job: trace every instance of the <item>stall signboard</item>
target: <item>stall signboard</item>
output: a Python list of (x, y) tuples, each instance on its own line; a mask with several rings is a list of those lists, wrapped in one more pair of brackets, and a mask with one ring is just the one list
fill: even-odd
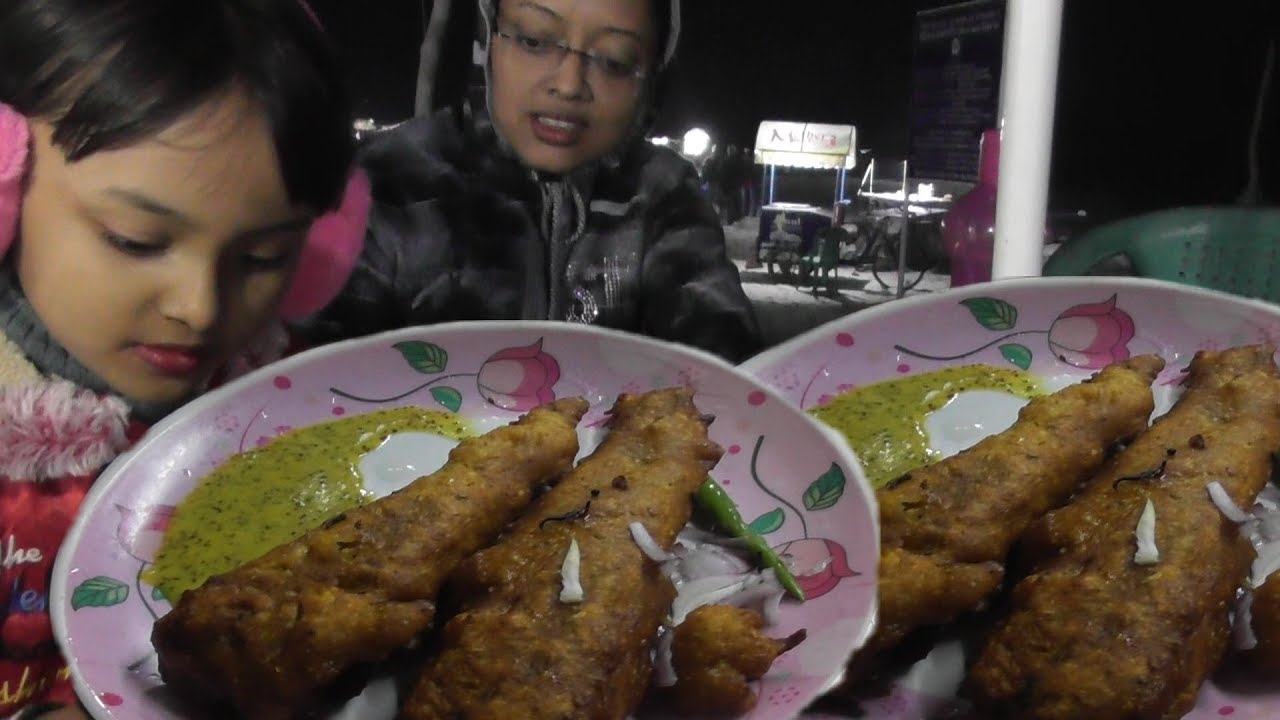
[(774, 121), (764, 121), (758, 128), (755, 146), (755, 156), (757, 164), (787, 167), (825, 169), (853, 168), (856, 163), (856, 130), (854, 126), (829, 124)]
[(914, 40), (910, 113), (910, 166), (913, 177), (955, 181), (976, 182), (980, 141), (983, 130), (998, 127), (1000, 81), (1006, 8), (1006, 0), (974, 0), (917, 13)]

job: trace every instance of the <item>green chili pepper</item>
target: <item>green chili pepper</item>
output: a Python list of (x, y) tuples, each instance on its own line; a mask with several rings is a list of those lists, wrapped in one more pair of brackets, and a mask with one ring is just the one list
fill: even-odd
[(744, 521), (737, 506), (720, 485), (709, 476), (699, 488), (695, 496), (696, 503), (709, 513), (720, 530), (736, 538), (741, 538), (745, 540), (747, 548), (758, 555), (765, 566), (773, 569), (782, 586), (793, 596), (803, 602), (806, 598), (803, 590), (779, 555), (769, 546), (767, 542)]

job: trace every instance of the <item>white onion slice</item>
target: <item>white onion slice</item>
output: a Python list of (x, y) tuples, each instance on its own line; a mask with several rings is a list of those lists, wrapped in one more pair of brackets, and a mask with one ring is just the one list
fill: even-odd
[(1155, 533), (1156, 518), (1155, 509), (1152, 501), (1148, 498), (1140, 517), (1135, 530), (1137, 549), (1134, 556), (1134, 562), (1139, 565), (1151, 565), (1159, 562), (1159, 551), (1156, 544)]
[(1242, 524), (1250, 520), (1250, 515), (1244, 512), (1227, 493), (1219, 482), (1213, 481), (1208, 484), (1207, 488), (1210, 497), (1221, 513), (1234, 523)]
[(675, 634), (672, 628), (664, 626), (661, 630), (655, 647), (654, 682), (658, 687), (670, 687), (675, 685), (678, 679), (674, 668), (672, 654), (672, 647)]
[(750, 576), (738, 576), (726, 584), (723, 577), (707, 578), (687, 582), (679, 591), (672, 605), (672, 624), (678, 627), (692, 611), (705, 605), (719, 604), (744, 589), (751, 580)]
[(1248, 585), (1253, 588), (1261, 587), (1265, 583), (1269, 576), (1280, 569), (1280, 541), (1273, 541), (1257, 545), (1256, 552), (1257, 556), (1251, 565), (1251, 573)]
[(1280, 539), (1280, 512), (1272, 509), (1261, 514), (1258, 518), (1258, 524), (1257, 531), (1259, 536), (1258, 540), (1263, 544), (1275, 541)]
[(760, 607), (763, 615), (763, 605), (778, 592), (785, 592), (780, 582), (772, 571), (753, 573), (748, 581), (740, 592), (728, 598), (723, 602), (738, 607)]
[(1236, 610), (1232, 625), (1234, 640), (1237, 648), (1243, 650), (1251, 649), (1257, 645), (1257, 638), (1252, 626), (1252, 618), (1251, 613), (1254, 596), (1252, 591), (1246, 589), (1241, 595), (1237, 602)]
[(741, 586), (743, 582), (751, 578), (753, 573), (718, 575), (685, 580), (679, 587), (678, 592), (683, 595), (695, 596), (714, 592), (722, 588), (733, 586)]
[(752, 563), (730, 550), (713, 544), (703, 544), (692, 548), (679, 542), (673, 550), (676, 568), (683, 578), (695, 578), (710, 575), (744, 574), (754, 569)]
[(672, 555), (661, 548), (641, 522), (632, 522), (629, 527), (633, 539), (645, 555), (656, 562), (662, 563), (672, 559)]
[(786, 593), (784, 589), (775, 592), (768, 597), (762, 607), (762, 615), (766, 625), (774, 625), (780, 622), (781, 618), (781, 602)]
[(1280, 490), (1270, 483), (1263, 489), (1255, 500), (1250, 512), (1246, 512), (1235, 504), (1220, 483), (1214, 482), (1207, 486), (1211, 499), (1223, 515), (1239, 525), (1241, 533), (1247, 536), (1255, 550), (1256, 555), (1252, 563), (1249, 575), (1237, 598), (1232, 624), (1234, 645), (1237, 649), (1246, 650), (1256, 647), (1258, 640), (1252, 625), (1252, 608), (1255, 590), (1263, 585), (1271, 575), (1280, 570)]
[(581, 557), (580, 550), (575, 538), (571, 538), (571, 542), (563, 562), (561, 570), (562, 589), (558, 599), (563, 603), (579, 603), (586, 599), (580, 576)]

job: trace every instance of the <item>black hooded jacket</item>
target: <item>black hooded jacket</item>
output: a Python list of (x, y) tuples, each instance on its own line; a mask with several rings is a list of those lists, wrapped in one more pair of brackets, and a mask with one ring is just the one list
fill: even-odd
[[(314, 340), (329, 341), (407, 326), (466, 320), (551, 319), (597, 324), (697, 346), (738, 362), (759, 350), (759, 329), (734, 265), (727, 257), (723, 232), (716, 213), (700, 191), (697, 172), (683, 157), (644, 141), (645, 118), (638, 118), (633, 136), (614, 156), (566, 177), (543, 177), (524, 167), (498, 136), (488, 115), (486, 77), (489, 31), (495, 0), (480, 0), (482, 27), (477, 47), (477, 80), (466, 102), (372, 136), (360, 150), (359, 161), (371, 176), (374, 202), (364, 253), (344, 292), (306, 328)], [(678, 0), (671, 0), (673, 20), (662, 65), (669, 61), (678, 32)]]

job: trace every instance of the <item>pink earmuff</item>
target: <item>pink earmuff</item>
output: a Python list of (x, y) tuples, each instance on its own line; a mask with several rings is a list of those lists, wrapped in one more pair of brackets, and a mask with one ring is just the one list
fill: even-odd
[(341, 291), (354, 268), (362, 250), (372, 199), (369, 179), (363, 170), (356, 169), (349, 178), (339, 208), (319, 218), (312, 224), (290, 288), (280, 308), (280, 314), (287, 320), (301, 319), (322, 309)]
[[(349, 178), (339, 208), (315, 220), (310, 230), (292, 284), (281, 305), (280, 314), (286, 319), (299, 319), (319, 311), (340, 292), (357, 261), (362, 248), (371, 204), (370, 183), (364, 171), (356, 169)], [(5, 256), (16, 236), (25, 179), (28, 168), (30, 137), (27, 119), (8, 105), (0, 102), (0, 260)]]
[[(319, 311), (339, 294), (354, 268), (363, 247), (364, 236), (372, 203), (370, 183), (366, 173), (357, 168), (349, 178), (339, 208), (319, 218), (311, 227), (291, 287), (281, 305), (280, 314), (285, 320), (298, 320)], [(325, 32), (320, 18), (306, 0), (299, 0), (299, 4), (320, 31)]]
[(27, 120), (5, 103), (0, 103), (0, 258), (4, 257), (16, 234), (28, 157), (30, 136)]

